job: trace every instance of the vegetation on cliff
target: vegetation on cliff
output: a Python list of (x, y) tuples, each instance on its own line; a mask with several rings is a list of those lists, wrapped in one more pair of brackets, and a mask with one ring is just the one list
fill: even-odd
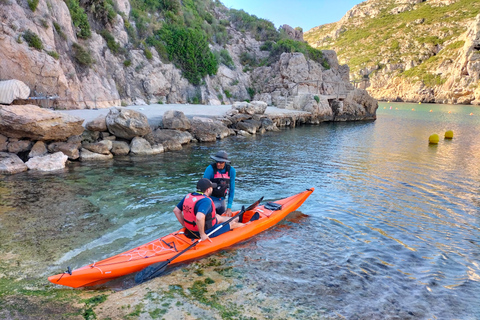
[(413, 3), (419, 1), (406, 1), (402, 3), (392, 0), (368, 0), (354, 7), (343, 19), (338, 22), (313, 28), (305, 33), (305, 40), (314, 47), (321, 49), (331, 49), (336, 51), (340, 62), (348, 64), (351, 70), (351, 79), (369, 78), (379, 72), (395, 74), (408, 82), (422, 81), (428, 88), (443, 84), (449, 75), (436, 70), (454, 59), (463, 44), (459, 37), (466, 31), (468, 26), (480, 11), (480, 2), (476, 0), (428, 1)]
[[(275, 28), (272, 22), (249, 14), (242, 10), (228, 9), (219, 1), (207, 0), (196, 1), (192, 0), (149, 0), (145, 1), (137, 0), (130, 0), (131, 9), (129, 17), (122, 14), (125, 28), (129, 37), (128, 48), (142, 48), (147, 58), (152, 55), (148, 47), (154, 47), (165, 62), (173, 62), (181, 70), (184, 77), (191, 83), (195, 85), (200, 85), (204, 76), (217, 74), (218, 65), (222, 63), (233, 69), (234, 65), (228, 51), (224, 49), (215, 50), (211, 48), (225, 46), (229, 40), (228, 27), (232, 27), (243, 32), (248, 32), (258, 41), (264, 41), (267, 45), (262, 48), (271, 52), (270, 59), (263, 61), (258, 61), (245, 52), (242, 60), (247, 67), (253, 67), (270, 64), (275, 61), (282, 52), (301, 52), (313, 59), (324, 63), (321, 51), (317, 50), (302, 42), (286, 39), (287, 37), (282, 31)], [(128, 51), (119, 44), (108, 30), (111, 29), (116, 13), (114, 3), (110, 0), (65, 0), (68, 7), (79, 38), (86, 39), (90, 38), (93, 30), (102, 35), (112, 53), (119, 55), (128, 55)], [(84, 65), (91, 65), (91, 60), (86, 63), (78, 59), (74, 60)]]

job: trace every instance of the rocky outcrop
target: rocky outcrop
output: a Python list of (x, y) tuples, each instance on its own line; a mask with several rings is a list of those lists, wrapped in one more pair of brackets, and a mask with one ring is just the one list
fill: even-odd
[(332, 48), (340, 53), (339, 60), (351, 66), (350, 79), (354, 81), (356, 87), (366, 89), (375, 99), (389, 101), (424, 102), (458, 104), (480, 104), (479, 74), (480, 48), (479, 42), (480, 6), (478, 2), (464, 3), (459, 11), (459, 0), (368, 0), (355, 6), (338, 22), (313, 28), (305, 33), (305, 39), (316, 48)]
[(49, 110), (32, 105), (27, 105), (23, 106), (17, 105), (10, 105), (8, 106), (0, 106), (0, 132), (7, 137), (20, 139), (25, 138), (42, 141), (55, 140), (65, 140), (71, 136), (81, 134), (83, 130), (82, 124), (83, 120), (66, 114), (59, 114)]
[(300, 53), (282, 53), (279, 62), (272, 67), (257, 68), (252, 75), (253, 83), (262, 93), (255, 96), (256, 100), (270, 101), (274, 104), (290, 109), (305, 111), (313, 114), (325, 121), (343, 121), (375, 119), (378, 105), (375, 99), (371, 98), (365, 90), (356, 89), (348, 82), (349, 74), (348, 66), (339, 65), (335, 51), (327, 50), (322, 52), (330, 67), (328, 70), (318, 63), (307, 59)]
[[(19, 3), (12, 0), (4, 0), (0, 5), (0, 79), (18, 79), (27, 84), (32, 91), (33, 96), (42, 97), (47, 106), (59, 109), (92, 109), (123, 105), (134, 105), (156, 103), (186, 103), (198, 98), (202, 103), (211, 105), (230, 104), (236, 101), (253, 100), (252, 91), (256, 93), (255, 99), (264, 101), (269, 105), (282, 106), (288, 97), (283, 96), (286, 90), (279, 90), (272, 95), (271, 88), (278, 85), (278, 78), (271, 82), (268, 78), (259, 86), (255, 76), (262, 72), (264, 68), (245, 69), (241, 62), (241, 56), (247, 53), (260, 62), (269, 58), (270, 52), (262, 49), (264, 42), (257, 39), (248, 32), (237, 30), (231, 25), (226, 25), (229, 41), (224, 45), (213, 44), (211, 48), (214, 53), (227, 49), (232, 61), (229, 66), (220, 64), (216, 75), (204, 77), (202, 85), (193, 87), (173, 64), (164, 62), (153, 47), (147, 47), (152, 56), (147, 57), (143, 49), (134, 48), (128, 35), (126, 25), (135, 27), (135, 23), (129, 20), (130, 5), (128, 1), (115, 0), (117, 14), (106, 29), (120, 47), (126, 50), (124, 54), (115, 53), (102, 36), (93, 29), (90, 39), (78, 39), (68, 8), (63, 0), (52, 0), (47, 4), (41, 1), (33, 13), (25, 3)], [(308, 78), (306, 73), (294, 74), (296, 70), (306, 71), (314, 67), (308, 59), (295, 58), (280, 62), (288, 80), (279, 85), (288, 85), (283, 89), (288, 89), (297, 81), (304, 81)], [(43, 45), (43, 49), (31, 47), (24, 37), (26, 31), (37, 35)], [(303, 40), (303, 31), (283, 25), (283, 32), (293, 39)], [(218, 20), (229, 21), (225, 11), (217, 8), (213, 11)], [(79, 60), (78, 54), (79, 50), (84, 53), (81, 57), (89, 57), (88, 61)], [(342, 76), (343, 81), (348, 82), (348, 73)], [(280, 69), (277, 65), (271, 69)], [(284, 63), (291, 63), (290, 68)], [(331, 63), (332, 69), (337, 67)]]
[[(277, 130), (281, 127), (294, 127), (300, 124), (315, 124), (335, 118), (339, 121), (367, 119), (376, 111), (377, 104), (365, 91), (357, 90), (351, 92), (345, 100), (334, 100), (325, 102), (324, 106), (332, 106), (327, 116), (320, 112), (295, 111), (281, 112), (277, 114), (266, 114), (267, 105), (264, 101), (236, 102), (224, 116), (210, 118), (200, 117), (187, 118), (181, 111), (169, 110), (164, 113), (163, 122), (157, 127), (150, 127), (145, 115), (135, 110), (112, 108), (106, 116), (100, 117), (86, 123), (82, 131), (70, 131), (72, 135), (62, 134), (56, 142), (50, 139), (42, 140), (46, 135), (34, 135), (30, 138), (25, 138), (31, 130), (31, 121), (22, 121), (29, 113), (36, 120), (38, 107), (30, 105), (22, 106), (12, 106), (24, 112), (18, 113), (11, 113), (9, 120), (17, 125), (14, 137), (8, 131), (10, 127), (0, 127), (0, 174), (12, 174), (28, 170), (49, 171), (60, 170), (66, 166), (67, 161), (108, 161), (117, 156), (152, 156), (166, 151), (181, 150), (182, 146), (191, 142), (214, 142), (232, 135), (249, 136)], [(71, 116), (63, 117), (61, 112), (55, 112), (56, 116), (68, 123)], [(76, 123), (81, 123), (83, 119), (76, 119)], [(54, 111), (44, 110), (48, 115)], [(21, 135), (22, 139), (16, 138)]]

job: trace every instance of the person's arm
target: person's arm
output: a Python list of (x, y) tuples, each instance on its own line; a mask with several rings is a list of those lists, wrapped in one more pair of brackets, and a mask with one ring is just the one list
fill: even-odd
[(185, 227), (183, 214), (181, 210), (177, 207), (175, 207), (173, 211), (177, 219), (183, 227)]
[(196, 205), (196, 222), (198, 229), (198, 231), (202, 241), (208, 240), (212, 242), (211, 240), (205, 232), (205, 225), (206, 215), (212, 213), (213, 208), (211, 204), (211, 200), (207, 198), (203, 199), (201, 199)]
[(204, 172), (203, 178), (208, 178), (206, 179), (212, 180), (214, 176), (214, 171), (211, 165), (208, 165)]
[(203, 212), (198, 212), (196, 215), (196, 222), (198, 229), (198, 231), (202, 241), (209, 239), (208, 235), (205, 232), (205, 214), (201, 213)]
[(182, 210), (185, 197), (184, 197), (177, 205), (173, 210), (174, 213), (177, 219), (183, 227), (185, 227), (183, 214)]
[(230, 167), (230, 186), (228, 194), (228, 198), (227, 209), (230, 209), (230, 212), (232, 207), (235, 191), (235, 186), (236, 170), (232, 167)]

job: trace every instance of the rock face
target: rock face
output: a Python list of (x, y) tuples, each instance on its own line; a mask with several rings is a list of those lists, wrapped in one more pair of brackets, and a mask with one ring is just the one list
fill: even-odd
[(355, 6), (338, 22), (317, 27), (306, 32), (304, 37), (312, 46), (321, 49), (329, 48), (341, 52), (338, 59), (351, 67), (350, 78), (355, 81), (355, 86), (366, 90), (376, 99), (380, 100), (461, 104), (480, 104), (480, 88), (479, 84), (480, 64), (480, 1), (466, 2), (458, 0), (401, 0), (368, 0)]
[[(339, 121), (376, 119), (377, 101), (369, 96), (365, 90), (356, 89), (348, 81), (348, 67), (339, 65), (335, 51), (324, 51), (324, 56), (331, 68), (327, 69), (313, 61), (307, 61), (304, 55), (300, 53), (282, 53), (279, 62), (272, 67), (257, 68), (252, 75), (253, 85), (263, 93), (255, 95), (256, 100), (270, 101), (275, 105), (282, 106), (287, 109), (307, 111), (318, 116), (324, 121)], [(341, 109), (337, 105), (342, 105)]]
[[(139, 49), (128, 33), (128, 25), (136, 32), (136, 24), (129, 15), (130, 3), (124, 0), (116, 2), (116, 15), (108, 25), (106, 29), (125, 54), (118, 54), (102, 36), (92, 28), (92, 36), (87, 39), (82, 39), (77, 36), (78, 28), (74, 27), (70, 13), (64, 1), (60, 0), (39, 3), (33, 12), (25, 2), (19, 3), (12, 0), (3, 0), (0, 5), (0, 79), (18, 79), (27, 84), (32, 91), (33, 96), (57, 97), (52, 100), (47, 100), (48, 105), (60, 109), (84, 109), (101, 108), (128, 104), (171, 103), (186, 103), (198, 98), (201, 103), (211, 105), (230, 104), (236, 101), (253, 100), (253, 91), (258, 95), (254, 98), (279, 107), (283, 102), (281, 95), (286, 90), (278, 90), (272, 97), (270, 88), (278, 84), (270, 82), (254, 85), (255, 77), (260, 71), (245, 69), (241, 59), (247, 53), (260, 61), (268, 59), (270, 52), (261, 49), (264, 43), (248, 32), (236, 30), (233, 24), (229, 22), (226, 8), (218, 6), (212, 12), (217, 20), (225, 22), (225, 32), (229, 40), (225, 45), (212, 44), (211, 49), (215, 53), (226, 49), (231, 59), (230, 65), (220, 64), (216, 75), (204, 77), (202, 85), (196, 87), (190, 84), (173, 64), (164, 61), (154, 48), (144, 44), (151, 54), (147, 59), (144, 48)], [(308, 73), (312, 68), (309, 60), (299, 56), (281, 62), (281, 66), (272, 67), (272, 69), (281, 69), (287, 74), (289, 86), (298, 81), (304, 81), (309, 78)], [(43, 49), (32, 48), (24, 38), (25, 32), (33, 32), (41, 41)], [(298, 40), (303, 40), (303, 31), (285, 25), (281, 27), (289, 37)], [(77, 53), (80, 47), (90, 58), (90, 65), (81, 64)], [(348, 87), (348, 73), (342, 72), (342, 79)], [(343, 66), (331, 65), (337, 74), (337, 69)], [(87, 10), (95, 10), (93, 6)]]

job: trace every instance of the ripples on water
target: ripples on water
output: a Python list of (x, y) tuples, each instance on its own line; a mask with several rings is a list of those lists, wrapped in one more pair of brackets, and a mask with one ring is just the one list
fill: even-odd
[[(265, 201), (282, 198), (314, 186), (316, 190), (300, 209), (275, 227), (248, 241), (229, 253), (235, 267), (250, 275), (244, 279), (270, 295), (289, 301), (306, 312), (304, 318), (333, 317), (357, 319), (480, 319), (480, 271), (480, 203), (478, 199), (480, 188), (480, 108), (464, 106), (394, 104), (382, 103), (379, 108), (377, 121), (364, 123), (327, 123), (317, 126), (306, 126), (251, 138), (229, 138), (214, 144), (191, 145), (181, 151), (165, 153), (152, 160), (118, 160), (104, 164), (77, 164), (58, 175), (36, 175), (29, 173), (12, 176), (0, 183), (1, 224), (13, 229), (1, 239), (6, 250), (15, 250), (19, 243), (41, 243), (42, 250), (26, 250), (25, 254), (44, 262), (45, 276), (67, 265), (78, 267), (128, 249), (179, 228), (171, 210), (184, 194), (191, 191), (208, 163), (208, 156), (221, 148), (227, 150), (237, 170), (237, 192), (234, 210), (265, 195)], [(446, 130), (454, 130), (455, 137), (451, 141), (441, 139), (438, 145), (428, 145), (428, 136), (436, 132), (441, 138)], [(15, 227), (13, 213), (24, 218), (25, 224)], [(23, 196), (10, 195), (6, 190), (15, 190)]]

